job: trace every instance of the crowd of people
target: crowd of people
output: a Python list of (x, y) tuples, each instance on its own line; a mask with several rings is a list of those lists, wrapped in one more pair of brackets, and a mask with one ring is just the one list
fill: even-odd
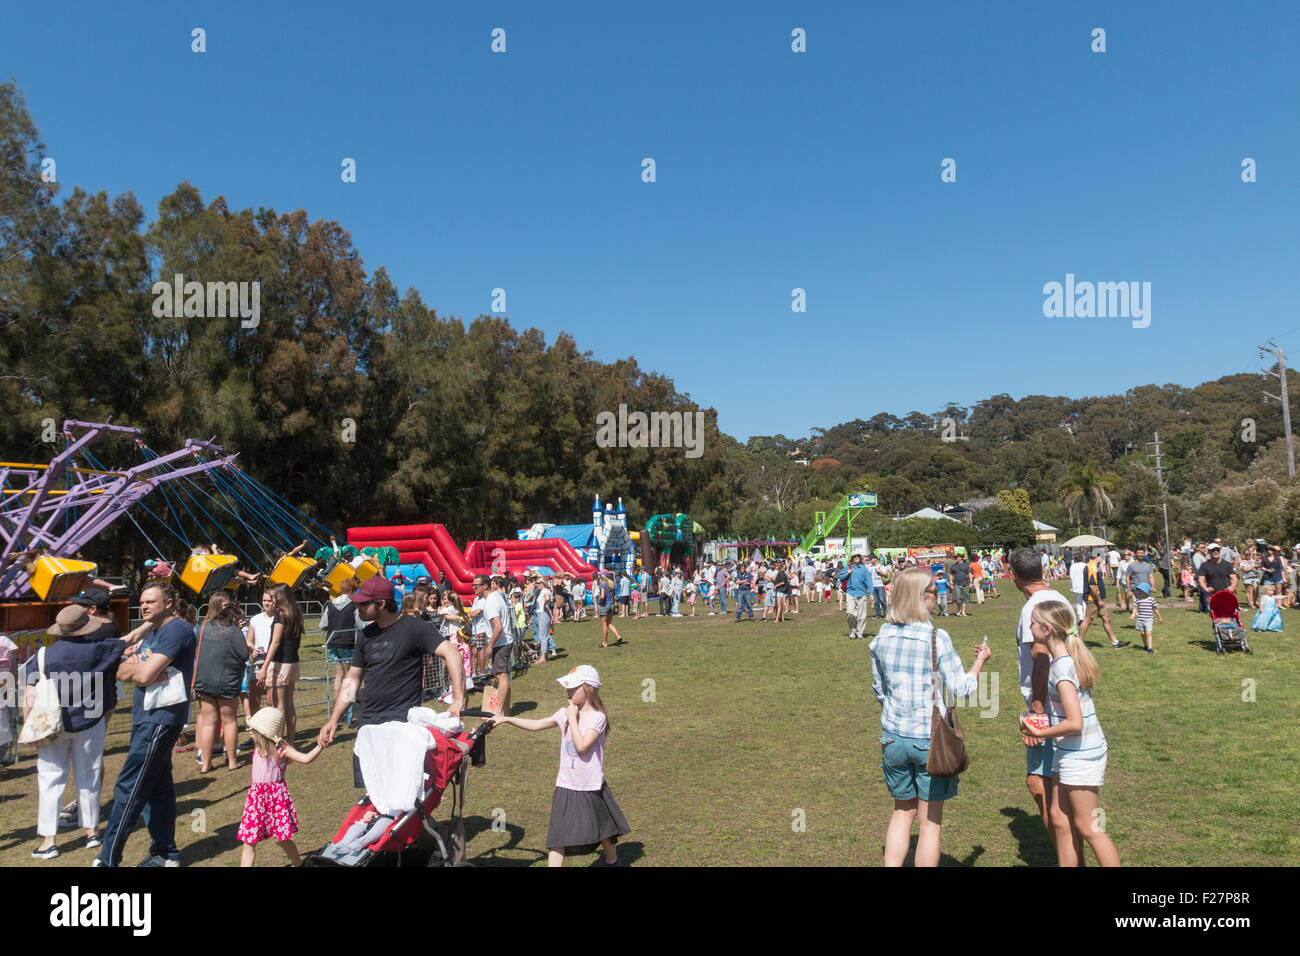
[[(946, 560), (854, 554), (847, 563), (827, 558), (707, 560), (700, 565), (599, 573), (589, 582), (572, 575), (476, 575), (470, 603), (448, 586), (421, 579), (403, 595), (383, 576), (343, 584), (340, 595), (325, 604), (319, 622), (334, 679), (334, 705), (311, 750), (297, 750), (295, 687), (305, 620), (296, 593), (281, 584), (264, 588), (260, 611), (247, 619), (226, 591), (211, 596), (202, 620), (165, 580), (151, 580), (138, 595), (142, 624), (123, 636), (110, 617), (108, 591), (90, 587), (60, 611), (49, 632), (56, 640), (21, 665), (26, 711), (37, 709), (40, 684), (52, 675), (80, 675), (77, 700), (61, 702), (60, 733), (38, 741), (37, 859), (57, 857), (57, 834), (74, 814), (97, 866), (119, 866), (127, 836), (142, 818), (151, 836), (145, 866), (178, 867), (172, 758), (197, 702), (196, 745), (200, 773), (242, 770), (241, 750), (249, 750), (252, 780), (238, 834), (244, 865), (252, 865), (256, 843), (274, 838), (296, 866), (297, 815), (283, 778), (288, 763), (311, 764), (345, 724), (353, 728), (401, 720), (425, 701), (432, 665), (442, 663), (451, 715), (464, 711), (467, 691), (493, 682), (496, 691), (483, 704), (497, 722), (527, 730), (560, 729), (562, 758), (547, 845), (553, 865), (579, 849), (603, 846), (608, 863), (618, 863), (614, 842), (629, 828), (603, 777), (603, 755), (608, 723), (596, 669), (583, 664), (559, 679), (569, 703), (547, 719), (523, 720), (510, 716), (510, 675), (518, 644), (531, 643), (540, 663), (556, 656), (555, 623), (598, 618), (602, 647), (626, 643), (614, 621), (649, 617), (657, 600), (661, 617), (734, 614), (734, 621), (782, 622), (799, 612), (800, 600), (846, 611), (850, 639), (862, 639), (871, 615), (883, 621), (869, 647), (875, 693), (882, 706), (882, 769), (895, 806), (885, 838), (885, 864), (902, 864), (914, 823), (920, 823), (917, 865), (937, 864), (944, 802), (957, 793), (958, 776), (932, 777), (926, 769), (934, 713), (946, 713), (940, 684), (957, 697), (970, 695), (991, 649), (979, 644), (969, 671), (936, 618), (970, 615), (973, 606), (998, 597), (997, 579), (1008, 579), (1026, 599), (1015, 633), (1025, 713), (1018, 730), (1026, 750), (1026, 784), (1063, 865), (1079, 864), (1085, 842), (1104, 866), (1120, 863), (1112, 843), (1092, 825), (1106, 766), (1106, 744), (1092, 696), (1101, 670), (1083, 640), (1097, 621), (1118, 650), (1105, 588), (1114, 588), (1114, 611), (1130, 613), (1145, 652), (1155, 654), (1154, 623), (1162, 621), (1154, 576), (1160, 572), (1166, 600), (1180, 581), (1187, 601), (1241, 588), (1267, 629), (1281, 629), (1280, 609), (1294, 606), (1296, 551), (1250, 542), (1240, 548), (1189, 540), (1170, 554), (1147, 548), (973, 553)], [(133, 683), (130, 741), (102, 835), (99, 820), (106, 721), (119, 700), (122, 680)], [(77, 805), (60, 812), (69, 773), (76, 777)], [(1049, 585), (1054, 578), (1068, 579), (1073, 601)], [(364, 786), (360, 762), (354, 755), (354, 785)], [(241, 712), (249, 738), (238, 743)]]
[[(298, 674), (304, 615), (294, 591), (278, 584), (262, 594), (262, 611), (247, 619), (227, 591), (211, 595), (203, 618), (163, 580), (149, 581), (138, 596), (142, 625), (123, 636), (111, 617), (108, 591), (89, 588), (59, 613), (48, 635), (56, 639), (20, 665), (26, 723), (57, 731), (32, 733), (37, 749), (37, 845), (31, 857), (45, 861), (59, 856), (58, 832), (76, 818), (95, 867), (119, 866), (127, 837), (142, 819), (151, 837), (145, 867), (179, 867), (173, 754), (191, 749), (182, 737), (197, 703), (196, 755), (200, 773), (213, 772), (215, 758), (224, 755), (226, 771), (250, 770), (251, 782), (235, 839), (243, 846), (241, 865), (252, 866), (257, 843), (275, 839), (295, 867), (302, 860), (293, 838), (298, 829), (297, 812), (284, 779), (288, 764), (310, 764), (333, 742), (342, 721), (355, 728), (407, 719), (424, 702), (434, 661), (440, 662), (450, 689), (444, 699), (453, 718), (463, 711), (475, 667), (498, 686), (487, 711), (524, 729), (559, 728), (563, 755), (553, 810), (549, 861), (557, 866), (566, 855), (604, 845), (607, 863), (619, 864), (613, 843), (629, 829), (602, 775), (606, 717), (596, 670), (584, 664), (559, 679), (570, 703), (545, 721), (508, 720), (510, 645), (522, 636), (522, 600), (528, 595), (536, 634), (548, 634), (551, 584), (531, 574), (512, 605), (503, 592), (504, 579), (478, 575), (473, 583), (476, 598), (468, 607), (452, 589), (421, 582), (399, 599), (392, 582), (381, 576), (343, 583), (340, 595), (326, 604), (319, 621), (336, 681), (336, 702), (312, 749), (298, 750), (293, 690)], [(123, 681), (132, 682), (130, 743), (116, 781), (106, 827), (99, 830), (103, 763), (108, 718), (118, 704)], [(60, 809), (70, 773), (79, 793), (75, 806)], [(607, 625), (614, 615), (613, 599), (602, 593), (598, 614)], [(53, 721), (44, 712), (44, 683), (56, 688)], [(364, 787), (360, 760), (353, 754), (354, 785)], [(241, 710), (249, 738), (241, 747), (237, 737)]]

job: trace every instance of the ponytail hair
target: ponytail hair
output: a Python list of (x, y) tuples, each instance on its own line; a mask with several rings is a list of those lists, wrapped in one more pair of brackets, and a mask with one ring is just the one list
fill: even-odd
[(1067, 652), (1074, 660), (1080, 690), (1089, 691), (1096, 685), (1100, 671), (1097, 661), (1079, 635), (1074, 619), (1072, 608), (1063, 601), (1046, 601), (1035, 605), (1031, 615), (1032, 620), (1051, 629), (1054, 636), (1065, 644)]
[(588, 684), (586, 687), (588, 699), (594, 708), (606, 716), (606, 736), (608, 737), (611, 729), (608, 720), (608, 713), (599, 695), (598, 689)]

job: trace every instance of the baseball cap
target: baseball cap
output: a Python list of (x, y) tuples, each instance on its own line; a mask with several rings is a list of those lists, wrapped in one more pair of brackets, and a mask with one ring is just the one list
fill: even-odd
[(395, 596), (395, 590), (391, 581), (381, 575), (375, 575), (366, 580), (359, 588), (348, 596), (353, 603), (364, 604), (377, 600), (392, 600)]
[(586, 684), (598, 689), (601, 685), (598, 673), (595, 668), (589, 665), (581, 665), (574, 668), (567, 674), (556, 680), (559, 684), (567, 689), (571, 689)]
[(1207, 550), (1210, 551), (1217, 551), (1221, 550), (1221, 545), (1214, 543), (1209, 543)]
[(99, 588), (87, 588), (75, 597), (71, 599), (71, 603), (85, 607), (94, 607), (102, 611), (107, 611), (109, 607), (109, 595), (106, 590)]

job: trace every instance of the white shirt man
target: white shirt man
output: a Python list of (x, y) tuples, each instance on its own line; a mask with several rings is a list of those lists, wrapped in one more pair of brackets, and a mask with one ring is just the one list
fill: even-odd
[(1086, 568), (1086, 561), (1077, 559), (1071, 563), (1070, 572), (1070, 582), (1075, 604), (1076, 617), (1081, 617), (1084, 612), (1084, 603), (1086, 588), (1085, 584)]

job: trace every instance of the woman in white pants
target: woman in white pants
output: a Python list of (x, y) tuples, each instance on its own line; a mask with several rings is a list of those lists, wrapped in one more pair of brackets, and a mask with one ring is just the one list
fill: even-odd
[(48, 633), (58, 639), (28, 661), (25, 673), (27, 707), (35, 701), (35, 686), (42, 676), (54, 680), (59, 690), (64, 730), (37, 749), (38, 814), (37, 832), (42, 841), (31, 857), (49, 860), (60, 853), (55, 843), (62, 797), (70, 768), (74, 772), (78, 792), (79, 824), (85, 829), (88, 848), (101, 845), (98, 833), (106, 716), (116, 702), (116, 671), (126, 646), (114, 624), (106, 619), (89, 615), (85, 607), (75, 604), (61, 610)]

